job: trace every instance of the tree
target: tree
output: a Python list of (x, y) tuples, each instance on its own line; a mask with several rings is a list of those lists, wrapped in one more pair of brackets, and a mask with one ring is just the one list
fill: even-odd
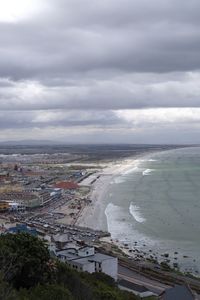
[(49, 252), (45, 244), (36, 237), (30, 235), (25, 233), (20, 233), (15, 235), (11, 234), (7, 234), (0, 237), (0, 269), (3, 275), (3, 279), (8, 282), (12, 284), (16, 288), (24, 287), (25, 288), (29, 288), (38, 284), (39, 283), (45, 283), (50, 275), (50, 269), (49, 265), (50, 257)]
[(67, 265), (56, 260), (51, 260), (48, 250), (45, 244), (36, 237), (23, 233), (14, 235), (10, 234), (0, 236), (0, 272), (3, 276), (0, 276), (0, 300), (87, 300), (133, 300), (138, 299), (136, 296), (128, 292), (120, 291), (112, 278), (104, 274), (91, 274), (84, 272), (80, 273), (68, 267)]
[(15, 300), (16, 298), (16, 294), (15, 292), (9, 284), (3, 280), (3, 277), (1, 273), (0, 274), (0, 300)]

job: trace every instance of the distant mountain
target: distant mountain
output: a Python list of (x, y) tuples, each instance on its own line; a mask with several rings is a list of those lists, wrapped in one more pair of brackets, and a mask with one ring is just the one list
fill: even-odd
[(6, 141), (0, 142), (0, 146), (10, 146), (14, 145), (25, 146), (29, 145), (28, 146), (48, 145), (53, 145), (62, 144), (56, 141), (44, 140), (21, 140), (19, 141)]

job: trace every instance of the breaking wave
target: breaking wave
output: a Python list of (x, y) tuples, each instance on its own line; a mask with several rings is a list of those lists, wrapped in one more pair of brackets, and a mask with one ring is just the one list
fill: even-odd
[(154, 170), (152, 169), (145, 169), (147, 170), (143, 171), (142, 175), (143, 173), (143, 176), (150, 175), (150, 173)]
[(124, 232), (128, 232), (129, 231), (128, 228), (129, 226), (127, 222), (125, 222), (126, 218), (126, 214), (123, 211), (122, 207), (112, 204), (114, 203), (109, 203), (106, 208), (105, 210), (105, 214), (107, 218), (107, 222), (108, 230), (112, 235), (113, 238), (123, 239), (124, 235)]
[(143, 223), (147, 220), (144, 218), (143, 218), (139, 210), (139, 207), (135, 205), (132, 203), (131, 203), (129, 207), (129, 210), (131, 214), (137, 222), (142, 223)]

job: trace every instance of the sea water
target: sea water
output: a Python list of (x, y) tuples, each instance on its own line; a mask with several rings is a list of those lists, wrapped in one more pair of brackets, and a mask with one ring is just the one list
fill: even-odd
[(145, 255), (153, 256), (160, 261), (164, 260), (164, 254), (168, 253), (171, 265), (177, 262), (182, 270), (198, 274), (200, 271), (200, 168), (200, 148), (194, 147), (165, 151), (145, 156), (137, 161), (137, 166), (130, 171), (118, 175), (109, 187), (106, 200), (107, 204), (105, 211), (107, 219), (108, 230), (113, 238), (127, 245), (132, 249), (133, 246), (138, 247), (138, 250), (144, 251)]

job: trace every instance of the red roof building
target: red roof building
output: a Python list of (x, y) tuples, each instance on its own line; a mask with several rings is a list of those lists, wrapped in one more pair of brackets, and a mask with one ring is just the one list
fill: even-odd
[(60, 182), (56, 183), (54, 187), (57, 188), (65, 189), (66, 190), (70, 189), (70, 190), (79, 188), (79, 185), (77, 183), (70, 181), (66, 182)]

